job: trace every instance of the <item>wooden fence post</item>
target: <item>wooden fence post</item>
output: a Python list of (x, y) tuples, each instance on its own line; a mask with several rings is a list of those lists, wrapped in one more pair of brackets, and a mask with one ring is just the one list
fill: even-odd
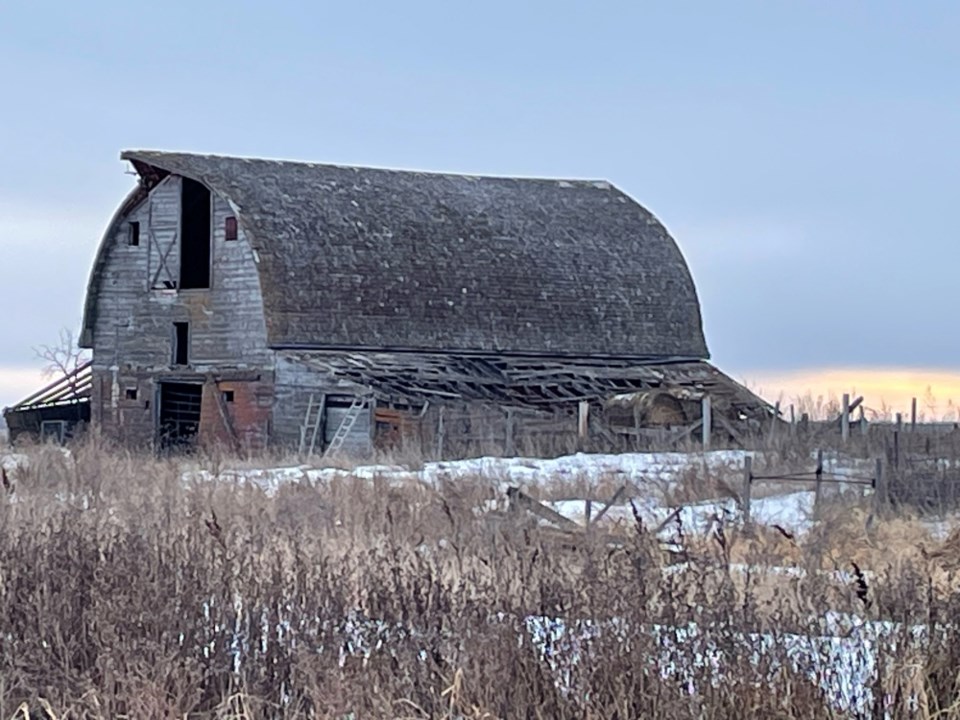
[(516, 453), (515, 447), (514, 428), (514, 414), (512, 408), (507, 408), (506, 413), (506, 420), (505, 455), (512, 458)]
[(748, 455), (744, 460), (744, 484), (742, 496), (744, 525), (746, 527), (750, 525), (751, 521), (752, 464), (752, 457)]
[(874, 485), (874, 500), (875, 508), (880, 508), (886, 506), (888, 498), (887, 480), (884, 476), (882, 461), (880, 457), (876, 458)]
[(585, 449), (589, 428), (589, 405), (588, 401), (584, 400), (579, 402), (578, 409), (578, 437), (579, 445), (581, 450)]
[(848, 393), (844, 393), (842, 397), (842, 406), (841, 425), (842, 441), (846, 444), (849, 439), (850, 429), (850, 413), (849, 409), (850, 401), (850, 396)]
[(795, 409), (793, 403), (790, 406), (790, 416), (791, 434), (794, 435), (796, 434), (796, 422)]
[(781, 413), (780, 408), (780, 401), (776, 401), (774, 410), (774, 414), (770, 424), (768, 444), (773, 445), (776, 438), (777, 422), (779, 421)]
[(819, 520), (821, 510), (822, 496), (823, 472), (823, 450), (819, 449), (817, 453), (817, 463), (815, 475), (816, 479), (814, 503), (814, 519)]
[(917, 414), (917, 398), (913, 397), (911, 403), (911, 432), (916, 432)]
[(865, 411), (862, 403), (859, 408), (859, 422), (861, 430), (861, 434), (865, 437), (868, 433), (868, 428), (867, 421), (865, 417)]
[(710, 449), (712, 430), (712, 408), (710, 395), (705, 394), (702, 399), (701, 403), (702, 407), (702, 424), (701, 428), (702, 434), (702, 448), (704, 452)]
[(441, 406), (438, 413), (437, 438), (437, 449), (438, 459), (442, 461), (444, 454), (445, 427), (444, 420), (444, 412), (445, 408)]

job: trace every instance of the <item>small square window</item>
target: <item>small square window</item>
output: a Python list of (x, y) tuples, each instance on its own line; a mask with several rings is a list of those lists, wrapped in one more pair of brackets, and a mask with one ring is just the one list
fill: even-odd
[(128, 246), (139, 246), (140, 242), (140, 223), (135, 221), (129, 223), (128, 232)]
[(231, 216), (225, 218), (225, 222), (224, 226), (225, 232), (225, 241), (236, 241), (238, 238), (238, 225), (236, 217)]
[(229, 403), (234, 401), (234, 390), (225, 390), (222, 394), (224, 401)]
[(137, 400), (138, 392), (136, 388), (126, 388), (125, 391), (125, 398), (128, 400)]

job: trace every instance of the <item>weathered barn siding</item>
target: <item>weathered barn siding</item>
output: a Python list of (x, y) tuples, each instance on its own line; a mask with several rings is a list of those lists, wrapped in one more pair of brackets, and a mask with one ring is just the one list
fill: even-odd
[[(343, 381), (289, 358), (285, 353), (279, 353), (276, 360), (276, 381), (272, 431), (275, 443), (294, 448), (299, 442), (301, 426), (304, 424), (312, 393), (314, 404), (318, 403), (322, 395), (326, 395), (328, 405), (323, 424), (324, 445), (330, 441), (344, 415), (344, 406), (348, 406), (355, 395), (364, 392), (363, 388)], [(369, 454), (372, 449), (372, 405), (357, 420), (343, 446), (343, 452), (360, 456)]]
[[(95, 282), (99, 285), (96, 300), (93, 346), (95, 366), (111, 366), (120, 363), (138, 366), (169, 366), (171, 362), (173, 322), (190, 321), (191, 366), (237, 367), (269, 365), (271, 353), (267, 350), (263, 307), (255, 257), (241, 230), (236, 241), (224, 241), (224, 220), (234, 214), (228, 203), (217, 195), (213, 195), (212, 228), (212, 281), (210, 289), (192, 290), (154, 289), (150, 287), (159, 270), (160, 252), (150, 238), (154, 224), (161, 228), (158, 237), (167, 238), (170, 232), (162, 228), (176, 227), (179, 216), (179, 179), (172, 177), (164, 181), (131, 214), (115, 223), (104, 264)], [(129, 221), (141, 222), (141, 241), (139, 246), (129, 246)], [(179, 259), (179, 249), (175, 245), (167, 254), (167, 264)]]
[[(150, 444), (154, 440), (157, 381), (165, 375), (197, 374), (194, 380), (204, 381), (207, 373), (239, 368), (261, 368), (267, 377), (245, 389), (234, 380), (235, 401), (229, 411), (237, 413), (234, 434), (255, 439), (254, 446), (263, 446), (269, 412), (262, 409), (272, 401), (272, 353), (266, 348), (266, 332), (255, 256), (241, 229), (235, 242), (225, 240), (225, 219), (236, 214), (225, 199), (213, 193), (211, 197), (211, 288), (182, 290), (164, 288), (164, 281), (178, 281), (179, 267), (180, 178), (172, 176), (165, 179), (129, 213), (117, 219), (110, 230), (100, 270), (91, 283), (96, 290), (93, 318), (94, 422), (99, 422), (104, 431), (129, 444)], [(189, 367), (173, 366), (173, 323), (189, 322)], [(129, 245), (130, 222), (140, 222), (140, 245)], [(126, 390), (136, 391), (136, 399), (128, 399)], [(220, 423), (217, 406), (210, 417)], [(224, 432), (210, 431), (216, 437)]]

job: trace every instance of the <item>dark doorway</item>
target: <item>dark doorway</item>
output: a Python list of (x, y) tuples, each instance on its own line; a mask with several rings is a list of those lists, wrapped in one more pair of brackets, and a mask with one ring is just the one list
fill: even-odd
[(211, 222), (211, 199), (210, 192), (202, 183), (183, 177), (181, 189), (181, 223), (180, 230), (181, 242), (180, 289), (210, 288)]
[(195, 447), (200, 423), (203, 386), (198, 384), (163, 382), (160, 384), (159, 413), (159, 442), (161, 451), (188, 451)]

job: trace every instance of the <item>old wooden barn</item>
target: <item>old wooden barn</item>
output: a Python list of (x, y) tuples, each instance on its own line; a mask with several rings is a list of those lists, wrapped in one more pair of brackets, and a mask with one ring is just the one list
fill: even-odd
[(339, 450), (359, 454), (393, 444), (412, 443), (430, 454), (457, 454), (485, 448), (510, 452), (537, 436), (571, 436), (610, 448), (656, 435), (676, 439), (693, 434), (709, 397), (717, 431), (733, 438), (770, 413), (760, 400), (709, 364), (697, 293), (681, 252), (662, 224), (645, 208), (607, 182), (453, 175), (166, 152), (124, 152), (139, 181), (112, 218), (95, 260), (85, 305), (81, 345), (92, 350), (89, 420), (105, 433), (133, 445), (167, 448), (214, 441), (253, 451), (274, 444), (314, 452)]

